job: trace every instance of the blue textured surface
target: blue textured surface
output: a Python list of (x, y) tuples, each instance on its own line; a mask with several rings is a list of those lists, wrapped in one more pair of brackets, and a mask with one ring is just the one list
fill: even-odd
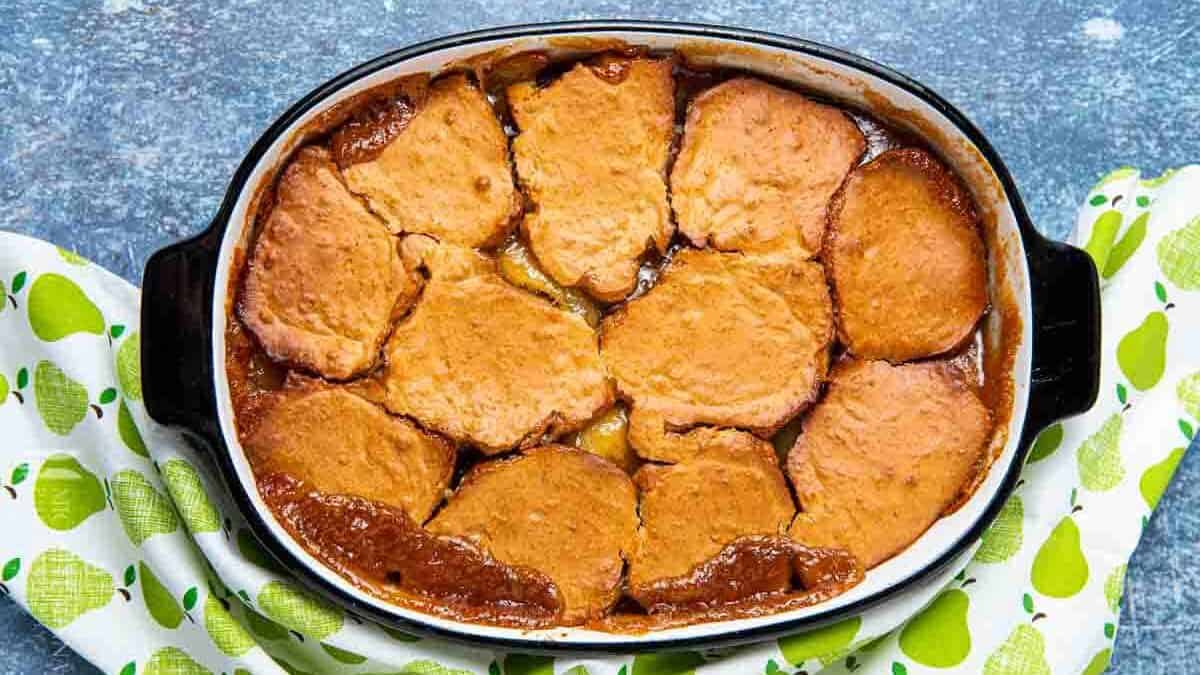
[[(1073, 210), (1095, 178), (1110, 168), (1130, 163), (1152, 173), (1200, 158), (1200, 8), (1195, 3), (1160, 1), (1095, 8), (1077, 0), (1034, 6), (929, 1), (916, 8), (901, 0), (841, 1), (780, 6), (737, 0), (706, 5), (680, 0), (589, 2), (578, 0), (486, 0), (459, 4), (356, 0), (302, 3), (248, 3), (244, 6), (140, 0), (19, 3), (0, 0), (0, 228), (26, 233), (69, 247), (136, 283), (151, 251), (205, 227), (236, 164), (262, 129), (292, 101), (332, 75), (381, 52), (444, 34), (509, 23), (574, 18), (661, 18), (739, 25), (806, 37), (852, 50), (895, 67), (932, 87), (964, 110), (987, 133), (1012, 170), (1034, 219), (1049, 235), (1064, 236), (1073, 222)], [(1200, 556), (1200, 460), (1192, 452), (1184, 461), (1130, 568), (1114, 673), (1194, 673), (1200, 646)], [(5, 599), (0, 607), (0, 673), (92, 673), (92, 669)]]

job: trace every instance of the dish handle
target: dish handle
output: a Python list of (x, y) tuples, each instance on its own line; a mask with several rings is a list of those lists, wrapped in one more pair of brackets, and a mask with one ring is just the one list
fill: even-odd
[(141, 312), (143, 394), (147, 412), (158, 423), (177, 427), (207, 439), (218, 438), (213, 376), (212, 333), (212, 304), (220, 237), (217, 228), (211, 228), (204, 233), (159, 250), (150, 257), (144, 272)]
[(1032, 334), (1033, 342), (1029, 405), (1024, 432), (1027, 440), (1055, 421), (1087, 411), (1097, 400), (1100, 383), (1101, 321), (1099, 280), (1094, 263), (1087, 253), (1071, 245), (1033, 235), (1025, 241), (1030, 270), (1033, 321)]

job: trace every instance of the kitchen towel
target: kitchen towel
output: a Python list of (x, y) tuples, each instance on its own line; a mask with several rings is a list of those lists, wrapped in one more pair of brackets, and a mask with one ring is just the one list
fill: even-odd
[(863, 614), (816, 631), (737, 649), (581, 659), (498, 653), (412, 636), (366, 623), (305, 593), (260, 549), (221, 490), (204, 458), (173, 431), (155, 425), (145, 413), (139, 376), (138, 289), (67, 250), (14, 234), (0, 233), (0, 439), (0, 507), (6, 532), (0, 540), (0, 589), (106, 673), (125, 675), (325, 673), (440, 675), (741, 675), (789, 673), (972, 673), (1026, 675), (1100, 673), (1108, 663), (1117, 627), (1125, 566), (1147, 521), (1200, 425), (1200, 186), (1200, 167), (1190, 167), (1145, 181), (1134, 169), (1115, 170), (1090, 191), (1079, 213), (1075, 241), (1092, 255), (1101, 274), (1103, 299), (1102, 390), (1092, 411), (1048, 428), (1036, 441), (1018, 489), (979, 543), (943, 575)]

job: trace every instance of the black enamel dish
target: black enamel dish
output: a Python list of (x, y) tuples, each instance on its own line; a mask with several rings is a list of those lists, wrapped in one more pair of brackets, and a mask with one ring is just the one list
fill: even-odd
[[(293, 105), (261, 136), (237, 170), (216, 216), (205, 232), (156, 252), (146, 265), (142, 311), (142, 364), (144, 397), (149, 414), (160, 423), (179, 428), (206, 449), (240, 513), (266, 548), (312, 590), (358, 615), (416, 634), (522, 651), (622, 652), (726, 646), (771, 639), (828, 624), (888, 600), (910, 603), (971, 550), (1013, 489), (1034, 436), (1052, 421), (1088, 410), (1096, 398), (1099, 381), (1099, 286), (1091, 258), (1076, 248), (1042, 238), (1030, 221), (1008, 171), (984, 135), (947, 101), (909, 78), (868, 60), (816, 43), (754, 31), (687, 24), (639, 22), (581, 22), (522, 26), (480, 31), (435, 40), (386, 54), (332, 79)], [(234, 429), (224, 370), (225, 311), (233, 254), (245, 235), (248, 205), (256, 189), (285, 160), (291, 135), (317, 113), (363, 89), (411, 72), (435, 72), (445, 64), (502, 47), (561, 49), (561, 44), (581, 38), (617, 38), (631, 44), (696, 51), (716, 63), (762, 73), (868, 112), (888, 123), (917, 132), (962, 176), (986, 214), (991, 212), (998, 245), (989, 250), (993, 297), (1006, 292), (1020, 318), (1010, 376), (1014, 390), (1007, 442), (973, 496), (957, 511), (938, 522), (908, 550), (870, 572), (864, 583), (842, 596), (810, 608), (756, 619), (712, 623), (640, 635), (612, 635), (572, 628), (530, 632), (454, 622), (406, 610), (363, 594), (303, 551), (283, 531), (258, 496)], [(985, 339), (999, 339), (999, 325), (984, 325)]]

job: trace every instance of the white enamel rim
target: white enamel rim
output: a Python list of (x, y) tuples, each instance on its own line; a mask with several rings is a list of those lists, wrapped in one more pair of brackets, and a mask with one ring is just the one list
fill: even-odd
[[(215, 283), (211, 343), (219, 427), (241, 486), (276, 540), (323, 579), (362, 604), (387, 614), (470, 638), (526, 644), (531, 648), (562, 642), (602, 650), (608, 645), (656, 642), (710, 640), (715, 642), (741, 632), (785, 623), (856, 603), (908, 579), (936, 562), (979, 520), (999, 489), (1017, 452), (1028, 401), (1032, 350), (1032, 315), (1028, 269), (1016, 215), (1005, 191), (977, 148), (950, 120), (917, 96), (878, 77), (833, 60), (780, 47), (752, 44), (733, 38), (678, 34), (664, 30), (572, 30), (521, 38), (500, 37), (454, 46), (417, 56), (366, 75), (318, 103), (280, 134), (254, 167), (233, 208), (219, 251)], [(743, 68), (792, 82), (806, 89), (871, 110), (863, 88), (887, 99), (889, 105), (917, 116), (940, 132), (943, 143), (922, 134), (973, 190), (980, 205), (993, 210), (999, 239), (1005, 242), (1000, 251), (990, 251), (993, 289), (1007, 284), (1016, 302), (1023, 323), (1011, 375), (1014, 393), (1005, 446), (974, 494), (960, 509), (938, 521), (905, 551), (870, 571), (862, 583), (837, 598), (806, 608), (758, 618), (723, 621), (657, 631), (643, 635), (613, 634), (577, 628), (526, 630), (478, 625), (433, 616), (387, 603), (358, 589), (301, 548), (274, 517), (257, 491), (252, 470), (234, 430), (234, 414), (224, 364), (228, 282), (235, 251), (243, 239), (248, 211), (255, 189), (285, 157), (292, 133), (340, 100), (405, 74), (439, 71), (451, 63), (509, 45), (521, 49), (554, 49), (554, 37), (615, 38), (655, 49), (706, 46), (707, 61)], [(999, 329), (994, 325), (985, 325), (985, 335)]]

